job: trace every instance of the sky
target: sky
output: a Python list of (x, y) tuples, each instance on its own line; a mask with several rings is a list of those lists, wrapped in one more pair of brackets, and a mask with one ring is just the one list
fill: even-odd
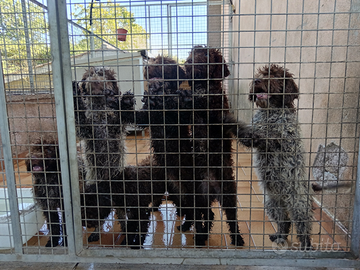
[[(147, 33), (151, 33), (149, 42), (150, 52), (154, 55), (169, 52), (171, 56), (175, 57), (177, 56), (181, 59), (185, 59), (193, 45), (204, 45), (207, 41), (207, 10), (206, 5), (197, 5), (197, 3), (204, 2), (204, 0), (190, 0), (156, 1), (152, 0), (144, 1), (133, 0), (131, 1), (115, 1), (125, 7), (133, 14), (137, 24), (139, 24), (145, 29)], [(70, 13), (70, 8), (75, 4), (85, 4), (90, 7), (91, 0), (67, 0), (68, 6), (68, 13)], [(167, 13), (172, 15), (170, 20)]]

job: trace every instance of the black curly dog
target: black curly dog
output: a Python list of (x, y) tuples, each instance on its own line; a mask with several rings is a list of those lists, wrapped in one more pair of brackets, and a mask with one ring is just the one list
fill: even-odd
[[(142, 162), (141, 167), (152, 167), (151, 174), (153, 178), (159, 181), (152, 181), (156, 187), (152, 187), (153, 191), (158, 194), (164, 193), (175, 194), (179, 194), (178, 187), (181, 187), (184, 180), (191, 181), (193, 176), (191, 145), (189, 131), (189, 125), (192, 113), (188, 110), (189, 100), (186, 96), (187, 92), (180, 92), (178, 86), (185, 77), (185, 73), (181, 67), (172, 58), (160, 56), (150, 59), (144, 71), (144, 76), (148, 81), (148, 89), (144, 95), (142, 109), (134, 113), (130, 112), (121, 112), (124, 118), (129, 119), (135, 124), (141, 127), (150, 127), (150, 132), (152, 155)], [(158, 207), (159, 204), (152, 201), (153, 207)]]
[[(196, 245), (203, 246), (208, 237), (208, 233), (211, 228), (214, 216), (210, 206), (215, 200), (219, 200), (228, 217), (233, 245), (243, 246), (243, 240), (238, 230), (236, 212), (236, 183), (233, 177), (231, 153), (231, 141), (232, 133), (221, 126), (225, 119), (235, 120), (229, 110), (227, 98), (222, 89), (222, 81), (229, 73), (227, 66), (218, 50), (195, 46), (185, 64), (186, 70), (186, 77), (192, 87), (191, 91), (180, 89), (179, 85), (184, 77), (182, 70), (175, 61), (167, 57), (159, 56), (155, 59), (149, 60), (149, 64), (144, 74), (149, 79), (149, 91), (144, 99), (149, 101), (142, 111), (136, 112), (134, 123), (150, 125), (151, 133), (151, 144), (153, 149), (155, 165), (166, 168), (166, 177), (171, 184), (167, 187), (170, 194), (170, 199), (175, 202), (180, 216), (185, 215), (187, 220), (180, 228), (186, 232), (194, 222), (196, 227), (195, 241)], [(181, 81), (176, 84), (176, 80)]]
[[(233, 166), (231, 140), (233, 136), (231, 127), (223, 124), (227, 122), (235, 122), (234, 116), (230, 112), (227, 97), (222, 88), (222, 82), (230, 73), (220, 51), (216, 49), (200, 46), (195, 46), (190, 53), (185, 63), (185, 68), (189, 84), (191, 88), (190, 94), (186, 95), (192, 97), (192, 110), (191, 128), (195, 175), (195, 181), (186, 187), (186, 193), (191, 195), (186, 196), (181, 202), (185, 209), (181, 208), (186, 215), (186, 222), (182, 225), (181, 229), (186, 232), (194, 222), (196, 231), (195, 238), (195, 245), (204, 246), (213, 223), (214, 215), (211, 209), (211, 204), (217, 200), (226, 214), (231, 235), (232, 245), (243, 246), (244, 242), (238, 228), (237, 211), (237, 188), (233, 173)], [(238, 123), (239, 132), (245, 133), (246, 125), (242, 123)]]
[[(55, 247), (59, 245), (63, 245), (66, 246), (66, 232), (64, 208), (63, 193), (61, 177), (61, 173), (58, 144), (56, 140), (49, 138), (36, 141), (30, 148), (30, 150), (25, 161), (27, 171), (32, 172), (33, 182), (34, 180), (33, 190), (34, 198), (37, 204), (42, 210), (50, 232), (50, 238), (46, 244), (46, 247)], [(61, 222), (59, 216), (59, 210), (61, 213)], [(64, 240), (60, 242), (62, 235)]]

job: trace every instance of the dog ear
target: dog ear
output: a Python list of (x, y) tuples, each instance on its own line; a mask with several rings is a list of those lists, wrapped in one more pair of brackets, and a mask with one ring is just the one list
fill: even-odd
[(78, 95), (79, 85), (77, 81), (72, 81), (73, 96), (74, 95)]
[(186, 74), (184, 70), (184, 69), (179, 66), (177, 67), (178, 71), (178, 76), (176, 73), (176, 79), (180, 80), (179, 81), (179, 83), (180, 85), (182, 81), (186, 78)]
[(29, 152), (26, 157), (25, 163), (26, 167), (26, 169), (29, 173), (31, 170), (30, 165), (31, 161), (30, 163), (31, 155)]
[(249, 101), (252, 102), (255, 100), (254, 95), (255, 95), (254, 92), (254, 87), (253, 80), (250, 84), (250, 92), (248, 98)]
[(220, 51), (218, 50), (213, 49), (213, 51), (211, 52), (214, 56), (215, 60), (211, 62), (216, 63), (221, 63), (223, 64), (215, 65), (214, 68), (215, 68), (214, 72), (211, 77), (214, 78), (225, 78), (230, 75), (230, 70), (229, 72), (228, 66)]
[(292, 74), (289, 73), (290, 76), (288, 76), (288, 72), (286, 72), (285, 87), (285, 91), (284, 104), (290, 106), (288, 107), (293, 108), (295, 107), (294, 102), (294, 100), (299, 98), (299, 92), (298, 87), (295, 82), (293, 78)]
[[(119, 89), (116, 78), (116, 74), (114, 70), (110, 70), (106, 71), (109, 72), (109, 76), (105, 76), (109, 78), (107, 79), (112, 81), (113, 89), (115, 93), (115, 95), (121, 95), (120, 89)], [(106, 75), (106, 72), (105, 73)]]
[(79, 89), (78, 87), (79, 93), (86, 94), (87, 94), (86, 83), (87, 85), (86, 80), (87, 79), (82, 79), (84, 80), (80, 83), (79, 84)]

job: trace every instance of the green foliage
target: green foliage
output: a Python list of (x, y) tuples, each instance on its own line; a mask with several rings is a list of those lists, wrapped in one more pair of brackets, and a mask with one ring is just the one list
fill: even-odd
[[(146, 47), (147, 37), (145, 29), (141, 26), (135, 23), (134, 15), (124, 7), (121, 7), (119, 3), (115, 3), (111, 1), (105, 3), (104, 2), (93, 2), (92, 17), (93, 26), (90, 25), (90, 4), (85, 6), (81, 4), (76, 4), (74, 12), (72, 12), (72, 19), (78, 24), (90, 31), (93, 29), (93, 33), (115, 46), (124, 50), (132, 50)], [(90, 49), (90, 34), (85, 31), (82, 31), (74, 42), (72, 42), (73, 46), (71, 49), (73, 49), (75, 54), (81, 51), (86, 51)], [(117, 40), (116, 31), (119, 27), (128, 30), (127, 38), (125, 42)], [(98, 38), (94, 38), (95, 49), (101, 48), (102, 40)]]
[[(27, 53), (29, 53), (31, 65), (34, 66), (48, 62), (51, 57), (47, 32), (48, 32), (48, 28), (46, 14), (42, 8), (27, 1), (25, 1), (25, 7), (26, 11), (24, 11), (20, 0), (0, 0), (0, 21), (1, 55), (3, 62), (3, 68), (6, 73), (28, 73), (28, 60)], [(27, 30), (28, 40), (28, 47), (26, 40), (26, 32)], [(26, 16), (26, 21), (24, 21), (24, 13)], [(27, 28), (24, 27), (27, 23)]]
[[(29, 1), (24, 1), (26, 6), (23, 12), (22, 0), (0, 0), (0, 45), (3, 67), (7, 74), (29, 74), (29, 62), (33, 68), (40, 64), (46, 63), (51, 61), (48, 19), (47, 11)], [(133, 14), (128, 11), (125, 7), (121, 7), (120, 4), (109, 1), (105, 3), (99, 2), (94, 2), (92, 15), (93, 19), (93, 29), (94, 33), (111, 44), (123, 50), (132, 50), (146, 47), (147, 38), (147, 34), (144, 28), (136, 23)], [(69, 29), (69, 33), (73, 37), (70, 41), (72, 53), (76, 54), (90, 50), (90, 34), (72, 25)], [(90, 31), (90, 5), (83, 5), (77, 4), (71, 16), (74, 21), (86, 29)], [(128, 30), (128, 33), (126, 42), (121, 42), (117, 40), (116, 31), (119, 28), (124, 28)], [(98, 38), (94, 38), (95, 49), (101, 48), (103, 41)], [(25, 14), (26, 19), (24, 22), (24, 14)], [(28, 36), (28, 41), (26, 38), (26, 33)]]

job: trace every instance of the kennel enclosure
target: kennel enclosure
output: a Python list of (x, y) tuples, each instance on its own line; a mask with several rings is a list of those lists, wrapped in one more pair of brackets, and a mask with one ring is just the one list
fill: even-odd
[[(3, 92), (0, 98), (1, 164), (1, 188), (5, 197), (0, 199), (5, 205), (0, 214), (10, 214), (11, 219), (4, 219), (4, 226), (10, 229), (2, 236), (9, 240), (10, 247), (0, 247), (0, 259), (5, 261), (84, 262), (110, 262), (137, 263), (328, 266), (337, 267), (358, 267), (360, 212), (359, 157), (359, 42), (359, 1), (275, 1), (267, 0), (245, 1), (99, 1), (58, 1), (8, 0), (1, 3), (1, 67), (0, 86)], [(347, 182), (349, 186), (316, 194), (312, 236), (314, 251), (295, 251), (296, 233), (291, 231), (286, 247), (280, 247), (270, 242), (268, 235), (276, 231), (276, 227), (266, 215), (263, 204), (264, 194), (260, 189), (252, 160), (253, 151), (233, 142), (234, 174), (237, 183), (238, 223), (245, 242), (245, 247), (231, 246), (226, 220), (218, 202), (211, 204), (215, 219), (209, 240), (203, 248), (194, 247), (192, 231), (183, 233), (176, 229), (184, 217), (176, 217), (174, 205), (165, 198), (158, 211), (153, 210), (149, 223), (148, 236), (141, 251), (124, 248), (120, 241), (123, 236), (115, 215), (107, 217), (99, 242), (91, 243), (85, 240), (90, 232), (82, 226), (81, 199), (83, 192), (79, 187), (79, 170), (78, 157), (83, 147), (76, 136), (72, 81), (80, 82), (83, 72), (91, 66), (108, 66), (116, 72), (121, 93), (131, 90), (135, 95), (136, 109), (140, 109), (148, 83), (142, 72), (148, 61), (140, 52), (145, 50), (148, 57), (167, 54), (183, 65), (190, 51), (195, 45), (205, 45), (221, 50), (231, 74), (224, 81), (223, 88), (230, 102), (231, 110), (238, 119), (250, 124), (256, 109), (248, 100), (249, 85), (257, 68), (272, 63), (282, 64), (293, 73), (300, 90), (300, 97), (296, 104), (304, 147), (308, 180), (324, 185)], [(42, 216), (34, 204), (32, 195), (24, 191), (34, 187), (31, 175), (23, 165), (35, 139), (46, 135), (56, 136), (59, 143), (64, 209), (58, 210), (66, 219), (66, 231), (67, 247), (44, 247), (47, 230)], [(127, 163), (137, 167), (143, 159), (152, 154), (148, 132), (138, 132), (138, 127), (130, 127), (126, 141), (128, 149)], [(120, 42), (115, 35), (118, 27), (128, 28), (127, 42)], [(24, 219), (22, 214), (34, 208), (35, 221)], [(36, 227), (36, 233), (31, 232), (30, 227)], [(192, 89), (185, 83), (182, 88)]]

